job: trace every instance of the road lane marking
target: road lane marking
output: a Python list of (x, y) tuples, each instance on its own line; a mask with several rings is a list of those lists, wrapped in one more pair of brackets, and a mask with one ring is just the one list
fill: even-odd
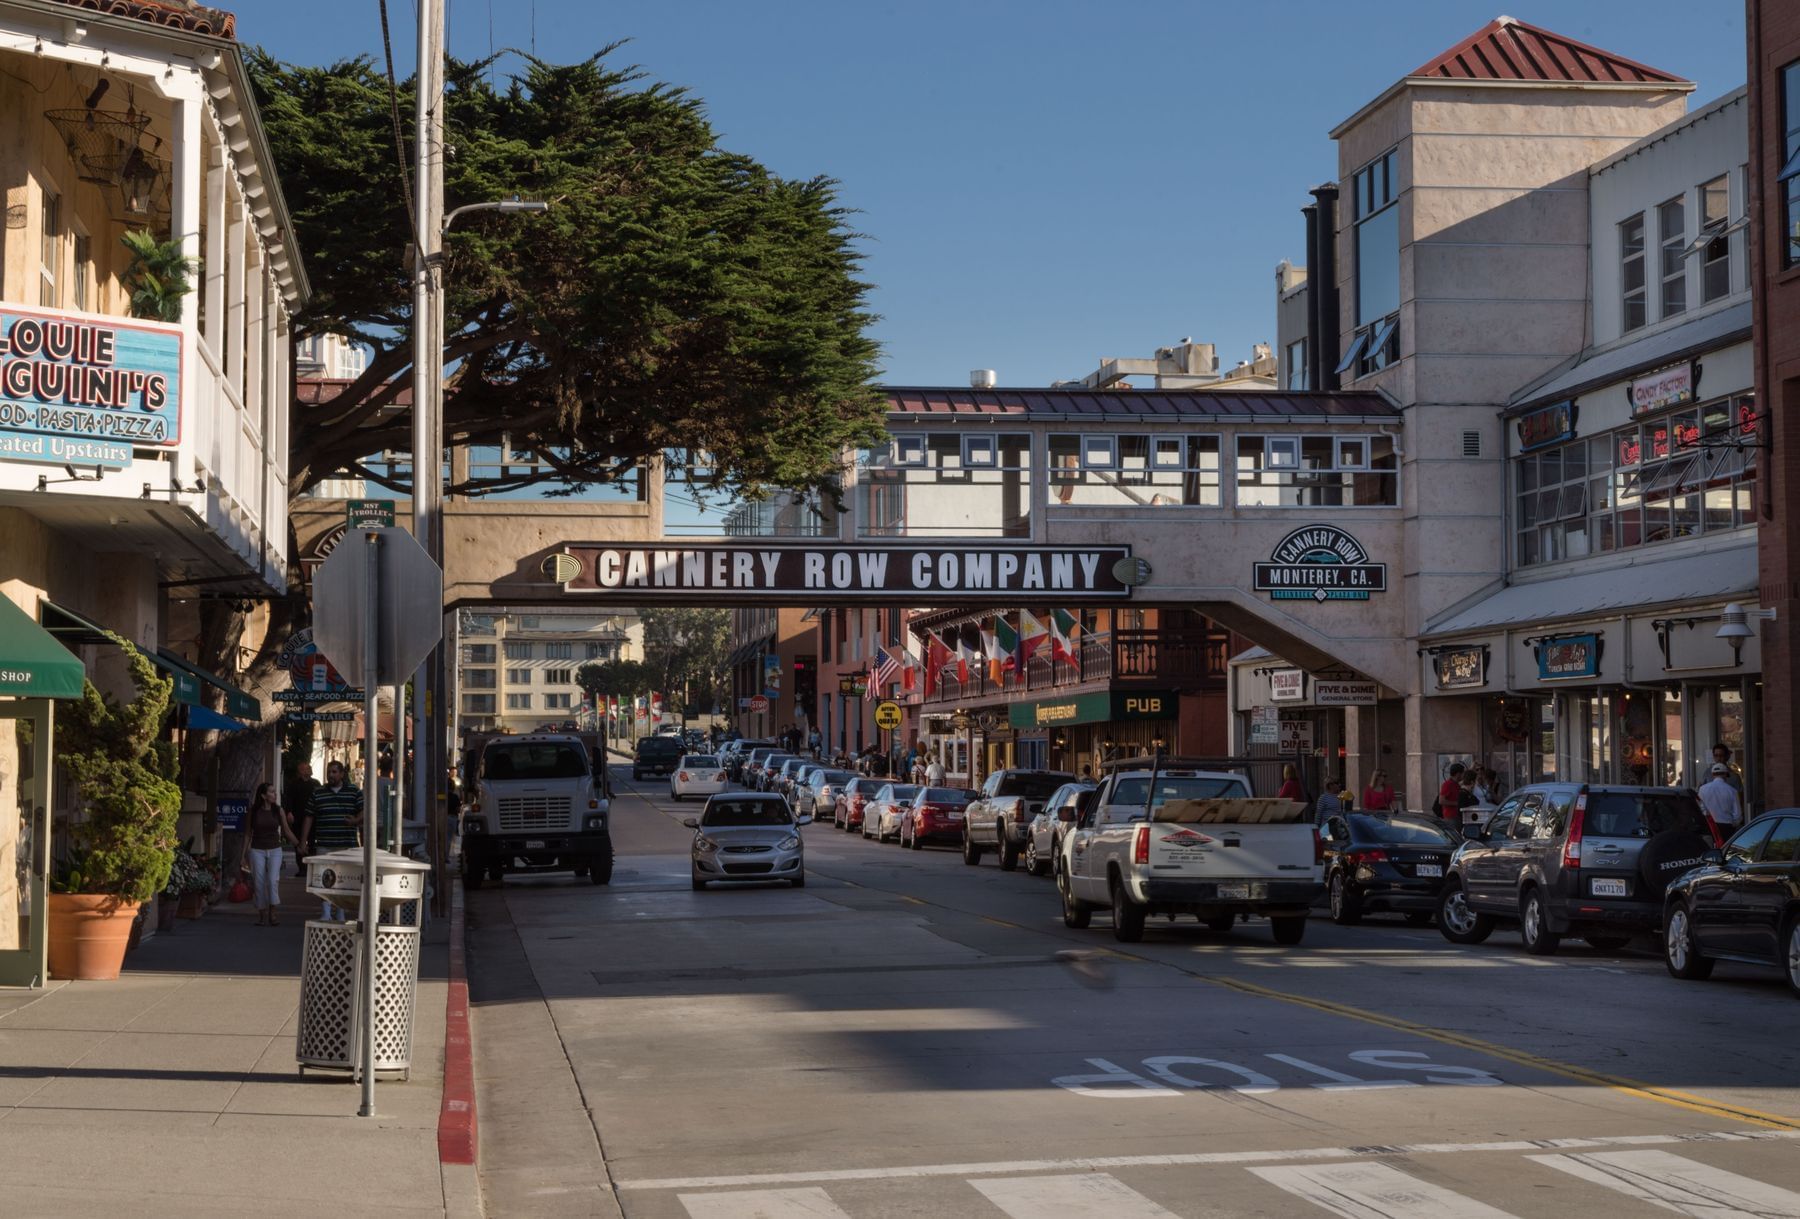
[(1631, 1151), (1595, 1154), (1534, 1156), (1530, 1159), (1652, 1205), (1698, 1219), (1766, 1219), (1800, 1217), (1800, 1194), (1670, 1153), (1658, 1151)]
[(1274, 1149), (898, 1166), (616, 1181), (618, 1190), (687, 1190), (964, 1176), (993, 1176), (1150, 1167), (1271, 1164), (1366, 1157), (1402, 1157), (1499, 1152), (1556, 1152), (1632, 1147), (1655, 1147), (1716, 1142), (1783, 1142), (1800, 1140), (1800, 1130), (1787, 1129), (1608, 1136), (1460, 1143), (1382, 1144), (1291, 1149)]
[(1018, 1177), (973, 1180), (969, 1183), (1009, 1216), (1019, 1219), (1179, 1219), (1175, 1214), (1105, 1173), (1095, 1173), (1070, 1176)]
[(1513, 1219), (1511, 1214), (1437, 1185), (1417, 1179), (1383, 1163), (1360, 1162), (1249, 1169), (1254, 1175), (1343, 1219)]
[(741, 1191), (721, 1194), (682, 1194), (677, 1197), (693, 1219), (849, 1219), (848, 1215), (831, 1200), (824, 1190), (816, 1187), (790, 1190)]

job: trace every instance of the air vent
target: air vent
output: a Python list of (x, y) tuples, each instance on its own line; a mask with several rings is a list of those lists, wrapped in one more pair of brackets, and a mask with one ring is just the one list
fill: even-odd
[(1464, 431), (1462, 435), (1462, 455), (1466, 458), (1478, 458), (1482, 455), (1481, 434), (1477, 431)]

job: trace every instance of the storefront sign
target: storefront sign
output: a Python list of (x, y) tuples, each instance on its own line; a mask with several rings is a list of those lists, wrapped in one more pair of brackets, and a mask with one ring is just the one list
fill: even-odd
[(1377, 704), (1377, 683), (1373, 681), (1353, 680), (1314, 680), (1312, 700), (1315, 706), (1372, 706)]
[(1696, 385), (1696, 367), (1691, 361), (1630, 381), (1629, 393), (1633, 417), (1638, 417), (1693, 401)]
[(1483, 686), (1486, 682), (1489, 652), (1486, 644), (1473, 646), (1441, 649), (1432, 657), (1438, 688), (1447, 689)]
[(771, 654), (764, 657), (763, 670), (763, 695), (771, 700), (780, 697), (782, 683), (782, 666), (781, 657)]
[(278, 703), (307, 705), (343, 701), (359, 701), (364, 697), (362, 689), (350, 687), (325, 656), (318, 651), (311, 628), (304, 628), (290, 636), (278, 656), (278, 667), (288, 673), (293, 688), (274, 692), (272, 698)]
[(877, 704), (874, 714), (874, 720), (877, 727), (884, 730), (892, 730), (900, 727), (903, 719), (902, 712), (898, 704), (891, 701), (883, 701)]
[(1595, 634), (1582, 634), (1542, 639), (1536, 648), (1540, 680), (1547, 681), (1589, 679), (1598, 678), (1601, 648), (1599, 636)]
[(859, 698), (865, 697), (868, 689), (869, 675), (866, 671), (840, 676), (839, 691), (841, 695)]
[(1574, 438), (1576, 434), (1577, 405), (1572, 400), (1567, 400), (1523, 415), (1516, 422), (1520, 454)]
[(1386, 592), (1386, 564), (1370, 563), (1365, 548), (1347, 532), (1332, 526), (1314, 525), (1294, 530), (1275, 547), (1270, 562), (1254, 564), (1254, 589), (1269, 593), (1272, 600), (1368, 600), (1372, 592)]
[(121, 468), (131, 464), (133, 447), (174, 447), (180, 440), (183, 336), (177, 328), (69, 314), (43, 313), (0, 307), (0, 459)]
[(1279, 751), (1283, 754), (1293, 754), (1310, 753), (1313, 747), (1313, 724), (1306, 720), (1284, 720), (1279, 723), (1279, 735), (1278, 739)]
[(282, 719), (289, 723), (351, 722), (357, 718), (357, 712), (348, 710), (332, 711), (307, 710), (285, 712)]
[(1305, 673), (1299, 669), (1286, 669), (1269, 672), (1271, 699), (1276, 702), (1299, 701), (1303, 700), (1305, 695)]
[(1173, 691), (1100, 691), (1066, 698), (1009, 704), (1008, 721), (1015, 730), (1081, 724), (1127, 721), (1172, 719), (1177, 715), (1178, 695)]
[(248, 812), (249, 802), (247, 798), (240, 796), (220, 798), (217, 803), (217, 825), (222, 830), (237, 832), (242, 830)]
[(1253, 745), (1276, 745), (1279, 741), (1280, 721), (1279, 710), (1272, 706), (1255, 706), (1250, 710), (1250, 734), (1249, 743)]
[(1055, 547), (931, 548), (905, 546), (812, 548), (787, 545), (744, 547), (705, 545), (672, 549), (582, 544), (566, 548), (581, 569), (563, 588), (575, 592), (679, 590), (782, 598), (822, 594), (871, 599), (926, 593), (939, 597), (988, 597), (997, 592), (1040, 592), (1066, 599), (1126, 599), (1132, 591), (1113, 569), (1118, 560), (1131, 557), (1129, 547), (1059, 548)]
[(1501, 706), (1495, 716), (1494, 727), (1495, 734), (1498, 739), (1513, 744), (1522, 744), (1528, 741), (1530, 733), (1530, 716), (1526, 705), (1516, 701)]

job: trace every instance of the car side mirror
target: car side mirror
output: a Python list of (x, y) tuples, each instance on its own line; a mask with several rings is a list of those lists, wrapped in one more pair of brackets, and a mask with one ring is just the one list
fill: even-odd
[(683, 820), (683, 824), (688, 828), (695, 829), (699, 829), (699, 823), (698, 818), (690, 817)]
[(1704, 851), (1701, 857), (1703, 863), (1711, 865), (1721, 865), (1724, 861), (1724, 854), (1722, 850), (1717, 848)]
[(1469, 824), (1461, 827), (1463, 836), (1466, 840), (1475, 841), (1486, 841), (1488, 837), (1488, 831), (1486, 825), (1476, 824)]
[(812, 815), (801, 815), (795, 819), (795, 823), (802, 826), (807, 825), (812, 823), (813, 819)]
[(1062, 822), (1073, 822), (1077, 820), (1077, 816), (1076, 809), (1071, 806), (1066, 806), (1058, 810), (1057, 815), (1057, 819)]

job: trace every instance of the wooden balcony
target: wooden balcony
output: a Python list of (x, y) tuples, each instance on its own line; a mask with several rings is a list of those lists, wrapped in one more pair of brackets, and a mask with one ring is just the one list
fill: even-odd
[(929, 706), (1034, 696), (1074, 687), (1112, 685), (1197, 692), (1224, 688), (1230, 636), (1225, 630), (1141, 629), (1088, 634), (1079, 639), (1074, 659), (1052, 658), (1047, 648), (1040, 649), (1022, 670), (1006, 669), (997, 683), (990, 679), (986, 660), (970, 663), (967, 682), (959, 681), (955, 662), (943, 667), (925, 704)]

